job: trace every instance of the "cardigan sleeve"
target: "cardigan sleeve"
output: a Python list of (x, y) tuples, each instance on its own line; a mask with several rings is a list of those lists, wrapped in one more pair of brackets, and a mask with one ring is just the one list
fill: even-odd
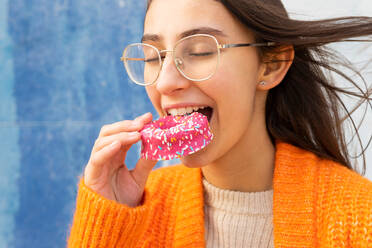
[[(68, 248), (85, 247), (129, 247), (146, 246), (145, 243), (150, 241), (148, 239), (150, 235), (146, 235), (146, 231), (149, 230), (149, 226), (151, 221), (151, 213), (153, 209), (153, 205), (146, 201), (147, 190), (145, 187), (143, 205), (132, 207), (109, 200), (98, 194), (85, 185), (82, 179), (80, 180), (76, 203), (76, 208), (68, 240)], [(142, 245), (138, 243), (143, 241)]]

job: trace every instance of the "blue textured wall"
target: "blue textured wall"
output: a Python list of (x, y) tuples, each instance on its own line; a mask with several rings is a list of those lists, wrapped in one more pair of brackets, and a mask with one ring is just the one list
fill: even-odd
[[(63, 247), (74, 209), (77, 179), (89, 157), (90, 151), (102, 125), (126, 119), (131, 119), (147, 111), (154, 112), (143, 88), (129, 83), (120, 56), (126, 44), (138, 41), (141, 36), (145, 1), (121, 1), (105, 0), (95, 1), (73, 0), (0, 0), (0, 159), (0, 247)], [(138, 145), (131, 149), (127, 158), (127, 165), (133, 165), (138, 157)]]

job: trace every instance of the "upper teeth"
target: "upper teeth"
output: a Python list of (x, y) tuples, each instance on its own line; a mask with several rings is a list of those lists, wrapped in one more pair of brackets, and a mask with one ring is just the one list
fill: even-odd
[(197, 111), (199, 109), (203, 109), (207, 107), (208, 106), (201, 106), (199, 107), (192, 107), (180, 108), (176, 108), (168, 109), (167, 112), (172, 115), (175, 116), (179, 115), (183, 115), (191, 113), (194, 111)]

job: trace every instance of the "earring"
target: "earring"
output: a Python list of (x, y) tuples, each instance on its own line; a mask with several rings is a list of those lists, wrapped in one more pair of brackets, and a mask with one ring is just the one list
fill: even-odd
[(265, 81), (261, 81), (259, 84), (262, 86), (265, 86), (267, 83)]

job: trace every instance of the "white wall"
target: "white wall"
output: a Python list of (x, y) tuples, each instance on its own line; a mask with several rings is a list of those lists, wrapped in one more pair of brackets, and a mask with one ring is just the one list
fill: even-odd
[[(355, 16), (359, 15), (372, 16), (372, 0), (358, 0), (354, 1), (348, 0), (282, 0), (292, 18), (309, 20), (343, 16)], [(367, 67), (363, 74), (367, 82), (372, 86), (372, 44), (341, 43), (331, 47), (335, 48), (350, 59), (354, 63), (363, 62), (370, 61)], [(360, 130), (364, 146), (367, 144), (369, 138), (372, 134), (372, 111), (369, 107), (366, 118)], [(367, 149), (366, 155), (367, 167), (366, 177), (372, 180), (372, 143)], [(352, 116), (358, 124), (363, 114), (363, 111), (359, 111)], [(345, 99), (348, 104), (348, 108), (351, 108), (355, 102)], [(351, 151), (357, 142), (356, 139), (350, 147)], [(358, 159), (359, 168), (361, 168), (362, 160)], [(344, 85), (345, 82), (340, 82), (340, 85)], [(361, 151), (360, 147), (357, 151)]]

